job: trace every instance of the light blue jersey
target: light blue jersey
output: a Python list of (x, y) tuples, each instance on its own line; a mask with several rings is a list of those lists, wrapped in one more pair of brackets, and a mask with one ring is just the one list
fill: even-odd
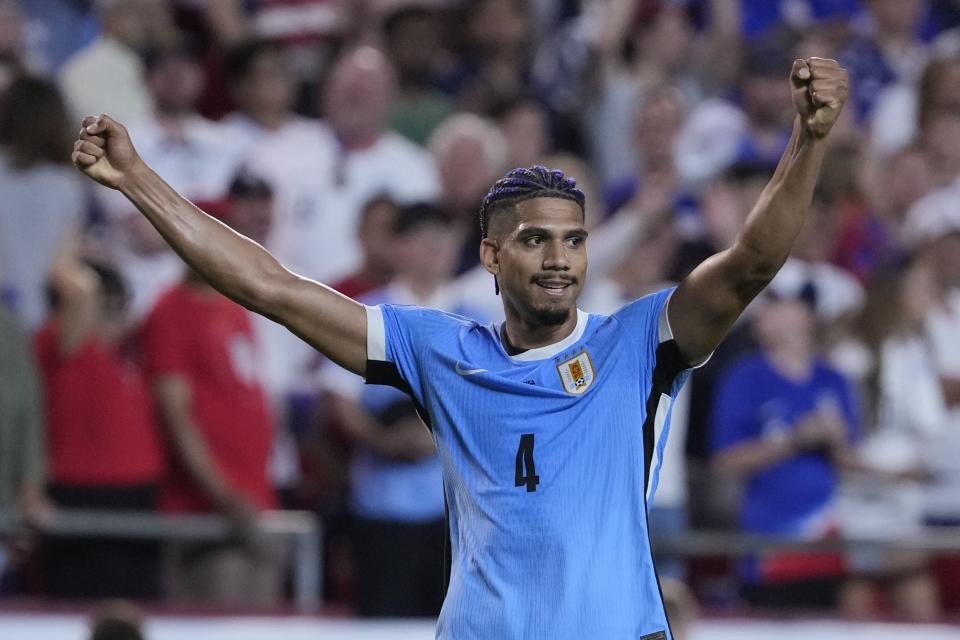
[(434, 436), (442, 465), (452, 548), (451, 578), (437, 628), (437, 638), (456, 640), (537, 639), (672, 640), (651, 555), (646, 514), (657, 483), (660, 457), (667, 437), (672, 399), (684, 381), (686, 368), (665, 318), (670, 289), (634, 301), (610, 317), (579, 312), (575, 331), (559, 343), (510, 356), (503, 347), (499, 324), (483, 325), (456, 315), (417, 307), (385, 305), (368, 307), (368, 383), (391, 384), (408, 391)]

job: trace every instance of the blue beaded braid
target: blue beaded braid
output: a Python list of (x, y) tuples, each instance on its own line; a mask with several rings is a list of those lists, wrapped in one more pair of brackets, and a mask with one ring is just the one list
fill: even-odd
[(494, 184), (484, 198), (480, 207), (479, 218), (482, 236), (486, 238), (488, 234), (490, 214), (497, 208), (515, 205), (524, 200), (541, 197), (553, 197), (575, 201), (583, 210), (585, 199), (584, 193), (577, 187), (574, 179), (566, 177), (561, 170), (550, 170), (540, 165), (527, 168), (517, 168), (512, 170)]

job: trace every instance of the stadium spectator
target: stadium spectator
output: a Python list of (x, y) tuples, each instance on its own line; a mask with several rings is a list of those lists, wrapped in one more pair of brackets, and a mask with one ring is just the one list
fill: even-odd
[(508, 155), (507, 164), (512, 167), (529, 166), (542, 163), (545, 156), (553, 151), (548, 116), (543, 106), (536, 100), (530, 97), (524, 97), (502, 105), (493, 112), (508, 147)]
[(957, 208), (957, 189), (953, 188), (934, 191), (914, 204), (907, 216), (904, 229), (905, 236), (917, 253), (917, 259), (930, 270), (936, 295), (934, 307), (926, 318), (926, 341), (930, 350), (948, 413), (946, 425), (930, 455), (929, 460), (935, 472), (936, 482), (927, 490), (927, 519), (934, 523), (949, 524), (960, 522), (960, 495), (957, 490), (960, 485), (960, 428), (960, 360), (956, 337), (960, 334), (960, 215)]
[[(855, 138), (838, 141), (828, 153), (825, 161), (834, 179), (824, 180), (820, 185), (817, 206), (818, 214), (808, 227), (808, 237), (816, 246), (816, 259), (829, 261), (856, 277), (862, 283), (866, 283), (875, 271), (896, 261), (899, 253), (899, 229), (908, 206), (928, 189), (924, 158), (914, 149), (906, 148), (878, 161), (868, 168), (870, 155)], [(870, 180), (878, 180), (874, 186)]]
[(40, 71), (39, 66), (27, 45), (26, 30), (26, 16), (19, 0), (1, 0), (0, 5), (0, 96), (19, 74), (23, 73), (28, 69), (34, 72)]
[[(860, 418), (851, 383), (817, 356), (815, 338), (816, 288), (810, 283), (794, 284), (780, 280), (778, 275), (757, 307), (752, 321), (761, 350), (730, 365), (719, 383), (713, 408), (711, 443), (714, 452), (713, 467), (719, 475), (742, 480), (746, 486), (740, 513), (740, 529), (749, 533), (787, 535), (816, 540), (837, 533), (837, 519), (832, 510), (836, 495), (838, 470), (852, 459), (850, 444), (860, 436)], [(742, 594), (749, 603), (760, 606), (787, 607), (834, 607), (843, 585), (845, 567), (839, 555), (777, 552), (746, 560), (741, 567)]]
[[(167, 182), (198, 200), (206, 202), (223, 198), (245, 152), (245, 145), (228, 134), (220, 124), (206, 119), (197, 113), (195, 106), (205, 81), (195, 45), (181, 39), (174, 43), (151, 50), (145, 58), (145, 81), (152, 98), (153, 110), (150, 116), (130, 124), (131, 135), (138, 141), (141, 156), (161, 169)], [(113, 228), (122, 237), (116, 248), (116, 260), (132, 290), (132, 318), (138, 322), (147, 314), (161, 293), (176, 282), (183, 272), (181, 262), (165, 245), (160, 237), (122, 197), (105, 190), (97, 190), (96, 194)]]
[(422, 0), (392, 3), (393, 7), (387, 10), (382, 18), (382, 29), (386, 56), (397, 66), (397, 94), (391, 108), (390, 127), (420, 145), (424, 145), (432, 132), (454, 109), (453, 100), (438, 87), (441, 78), (455, 62), (447, 49), (446, 27), (448, 16), (434, 3)]
[(3, 195), (3, 213), (0, 217), (0, 268), (12, 307), (24, 328), (32, 333), (45, 317), (44, 283), (56, 255), (65, 241), (79, 231), (83, 221), (86, 191), (71, 170), (68, 161), (71, 129), (60, 93), (50, 81), (28, 76), (19, 76), (0, 100), (0, 191)]
[(648, 88), (643, 99), (636, 108), (631, 130), (634, 150), (633, 159), (634, 173), (623, 177), (619, 182), (605, 184), (604, 197), (608, 211), (615, 211), (648, 188), (663, 189), (669, 183), (672, 193), (666, 194), (674, 200), (680, 199), (675, 153), (678, 136), (686, 116), (686, 105), (680, 92), (671, 86)]
[(440, 172), (441, 189), (440, 200), (444, 209), (451, 213), (463, 236), (461, 256), (458, 266), (458, 274), (467, 271), (479, 265), (479, 255), (476, 249), (480, 238), (480, 229), (476, 222), (476, 210), (490, 183), (502, 172), (508, 161), (509, 148), (504, 136), (492, 121), (470, 113), (455, 113), (438, 126), (428, 142), (428, 148)]
[[(130, 353), (125, 321), (126, 291), (118, 271), (105, 264), (85, 264), (66, 254), (58, 262), (51, 275), (51, 317), (35, 337), (36, 355), (44, 380), (49, 469), (49, 496), (60, 508), (149, 511), (156, 510), (158, 485), (164, 470), (164, 451), (148, 387)], [(53, 538), (44, 546), (47, 592), (58, 597), (81, 598), (124, 597), (153, 598), (159, 596), (159, 557), (156, 545), (149, 541)]]
[(772, 170), (789, 136), (791, 123), (789, 86), (779, 81), (779, 70), (790, 66), (797, 40), (785, 33), (772, 33), (748, 44), (737, 82), (735, 100), (711, 98), (693, 108), (678, 137), (676, 162), (683, 186), (698, 187), (737, 163), (750, 163), (767, 167)]
[(456, 91), (459, 108), (486, 115), (495, 106), (512, 100), (522, 95), (528, 82), (533, 33), (529, 5), (519, 0), (475, 0), (463, 5), (462, 23), (463, 27), (460, 79)]
[(153, 110), (147, 117), (131, 122), (131, 135), (138, 141), (140, 152), (144, 159), (161, 167), (168, 182), (197, 199), (208, 200), (223, 197), (241, 159), (240, 155), (244, 150), (238, 142), (230, 139), (220, 124), (202, 117), (195, 108), (205, 81), (197, 44), (181, 38), (175, 42), (151, 49), (145, 56), (145, 81), (152, 100)]
[[(42, 407), (41, 386), (28, 339), (12, 313), (0, 301), (0, 511), (21, 519), (33, 526), (48, 524), (53, 514), (52, 508), (44, 493), (46, 478), (46, 441)], [(0, 537), (0, 595), (17, 589), (18, 556), (24, 549), (32, 546), (32, 537), (25, 533)]]
[(258, 377), (258, 352), (249, 315), (243, 308), (226, 299), (188, 270), (184, 280), (162, 295), (144, 326), (145, 361), (171, 452), (169, 470), (161, 485), (160, 508), (167, 513), (216, 512), (226, 516), (238, 535), (223, 544), (188, 543), (168, 545), (165, 569), (166, 596), (178, 601), (260, 604), (274, 603), (280, 595), (281, 551), (255, 535), (258, 512), (277, 506), (267, 469), (275, 433), (266, 395)]
[(267, 245), (279, 258), (303, 275), (332, 283), (359, 267), (362, 258), (355, 232), (363, 207), (372, 197), (385, 194), (402, 203), (434, 198), (440, 190), (435, 166), (427, 153), (405, 138), (386, 129), (389, 110), (394, 94), (393, 70), (383, 54), (370, 46), (350, 48), (337, 59), (324, 88), (325, 125), (312, 135), (283, 136), (260, 147), (250, 160), (250, 167), (266, 178), (275, 189), (276, 203), (275, 229)]
[(14, 0), (5, 4), (12, 5), (21, 4), (27, 21), (26, 26), (31, 36), (29, 44), (34, 58), (39, 69), (49, 73), (57, 73), (65, 62), (81, 49), (87, 46), (99, 35), (101, 28), (93, 2), (76, 3), (71, 0), (32, 0), (28, 2)]
[[(859, 380), (870, 431), (858, 450), (864, 469), (844, 480), (843, 529), (846, 535), (866, 539), (908, 537), (919, 532), (923, 522), (924, 486), (934, 470), (929, 463), (930, 455), (939, 445), (948, 426), (947, 412), (934, 360), (925, 335), (925, 320), (937, 303), (936, 286), (930, 266), (916, 259), (903, 265), (885, 267), (873, 277), (866, 302), (844, 347), (847, 363), (864, 363), (854, 374)], [(916, 621), (933, 621), (939, 614), (939, 597), (926, 554), (900, 551), (880, 554), (870, 549), (851, 547), (848, 557), (852, 576), (841, 605), (845, 614), (863, 619), (876, 615), (877, 592), (885, 592), (890, 608), (899, 618)]]
[(265, 41), (250, 41), (238, 45), (227, 52), (224, 62), (226, 79), (237, 110), (228, 114), (220, 121), (226, 131), (246, 153), (254, 153), (256, 145), (263, 144), (273, 137), (302, 135), (305, 129), (317, 127), (316, 122), (298, 115), (293, 110), (296, 97), (296, 87), (287, 56), (278, 45)]
[[(359, 377), (332, 365), (325, 374), (332, 416), (356, 446), (350, 465), (351, 489), (350, 505), (355, 521), (353, 556), (357, 574), (357, 610), (364, 617), (433, 617), (439, 614), (444, 588), (445, 505), (440, 463), (432, 437), (409, 398), (395, 389), (364, 385)], [(474, 317), (478, 314), (458, 303), (448, 284), (457, 260), (458, 235), (449, 218), (437, 207), (423, 203), (400, 207), (393, 229), (397, 271), (395, 279), (383, 289), (374, 291), (361, 298), (366, 304), (431, 304), (448, 311)]]
[(363, 261), (359, 269), (342, 280), (334, 284), (333, 288), (350, 297), (359, 297), (371, 291), (387, 285), (394, 277), (395, 267), (393, 255), (393, 230), (396, 220), (398, 208), (397, 203), (387, 196), (378, 196), (369, 201), (363, 208), (357, 230), (357, 237), (363, 253)]
[(141, 56), (153, 47), (169, 42), (172, 35), (172, 20), (167, 0), (96, 0), (95, 5), (102, 31), (89, 45), (79, 50), (65, 62), (59, 73), (59, 83), (72, 113), (78, 118), (87, 113), (110, 113), (133, 122), (149, 118), (153, 108), (152, 100), (144, 80), (144, 69)]
[(933, 188), (944, 188), (950, 186), (960, 175), (960, 153), (956, 149), (960, 136), (960, 115), (956, 112), (960, 102), (960, 59), (954, 58), (934, 61), (925, 70), (918, 92), (916, 109), (917, 141), (925, 157)]
[(864, 4), (869, 18), (868, 32), (853, 40), (840, 54), (839, 58), (850, 71), (853, 90), (851, 94), (858, 118), (863, 121), (870, 117), (881, 89), (897, 83), (913, 85), (919, 77), (928, 57), (927, 46), (921, 41), (921, 27), (929, 4), (929, 0), (866, 0)]
[[(725, 90), (739, 63), (738, 3), (724, 0), (709, 0), (698, 7), (689, 3), (635, 2), (631, 0), (610, 0), (601, 10), (599, 5), (571, 20), (538, 49), (533, 71), (536, 90), (559, 121), (575, 130), (566, 136), (584, 145), (604, 187), (630, 178), (638, 168), (637, 149), (632, 138), (623, 134), (633, 126), (638, 105), (646, 101), (648, 92), (674, 87), (691, 104), (718, 90)], [(698, 9), (704, 9), (704, 24), (694, 24)]]

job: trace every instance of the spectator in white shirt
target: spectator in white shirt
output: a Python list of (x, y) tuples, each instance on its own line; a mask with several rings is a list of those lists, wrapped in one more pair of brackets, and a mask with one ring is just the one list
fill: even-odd
[(335, 63), (323, 92), (325, 125), (315, 131), (281, 134), (258, 147), (248, 162), (275, 187), (276, 221), (268, 245), (277, 257), (299, 273), (324, 281), (333, 282), (355, 270), (361, 263), (361, 252), (356, 235), (357, 224), (364, 206), (375, 196), (386, 194), (401, 204), (435, 199), (439, 192), (439, 181), (435, 165), (427, 152), (400, 135), (387, 130), (387, 119), (394, 92), (393, 70), (382, 53), (370, 47), (359, 47), (346, 51)]
[[(243, 148), (227, 135), (221, 124), (208, 120), (196, 112), (195, 105), (204, 87), (204, 75), (195, 51), (187, 42), (181, 41), (173, 45), (154, 50), (146, 58), (146, 80), (154, 106), (152, 115), (129, 124), (128, 129), (141, 157), (153, 166), (168, 183), (191, 200), (202, 203), (219, 200), (224, 196), (243, 155)], [(182, 274), (182, 263), (165, 244), (149, 223), (117, 192), (99, 188), (96, 193), (119, 238), (115, 259), (131, 289), (131, 317), (137, 321), (149, 311), (158, 295), (179, 280)]]
[(88, 46), (80, 50), (63, 65), (59, 81), (68, 103), (77, 120), (91, 114), (107, 113), (123, 121), (130, 122), (149, 117), (153, 103), (143, 78), (143, 64), (140, 56), (149, 49), (170, 38), (172, 24), (169, 3), (164, 0), (97, 0), (94, 4), (102, 25), (102, 33)]
[(296, 94), (295, 79), (287, 59), (279, 45), (260, 40), (255, 40), (241, 44), (227, 52), (224, 63), (226, 77), (232, 99), (238, 108), (220, 121), (230, 137), (249, 152), (254, 145), (266, 143), (271, 137), (288, 133), (294, 135), (307, 129), (314, 129), (319, 125), (316, 121), (296, 114), (293, 110)]

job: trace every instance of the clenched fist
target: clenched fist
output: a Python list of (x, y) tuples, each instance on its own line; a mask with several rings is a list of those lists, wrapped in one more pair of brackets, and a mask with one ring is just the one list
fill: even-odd
[(84, 119), (72, 153), (72, 160), (76, 167), (92, 179), (110, 188), (121, 189), (131, 173), (143, 164), (132, 144), (129, 135), (124, 127), (105, 114), (98, 117), (89, 116)]
[(825, 137), (840, 115), (849, 93), (849, 73), (834, 60), (815, 57), (810, 58), (795, 60), (791, 73), (792, 95), (794, 103), (804, 129), (815, 138)]

